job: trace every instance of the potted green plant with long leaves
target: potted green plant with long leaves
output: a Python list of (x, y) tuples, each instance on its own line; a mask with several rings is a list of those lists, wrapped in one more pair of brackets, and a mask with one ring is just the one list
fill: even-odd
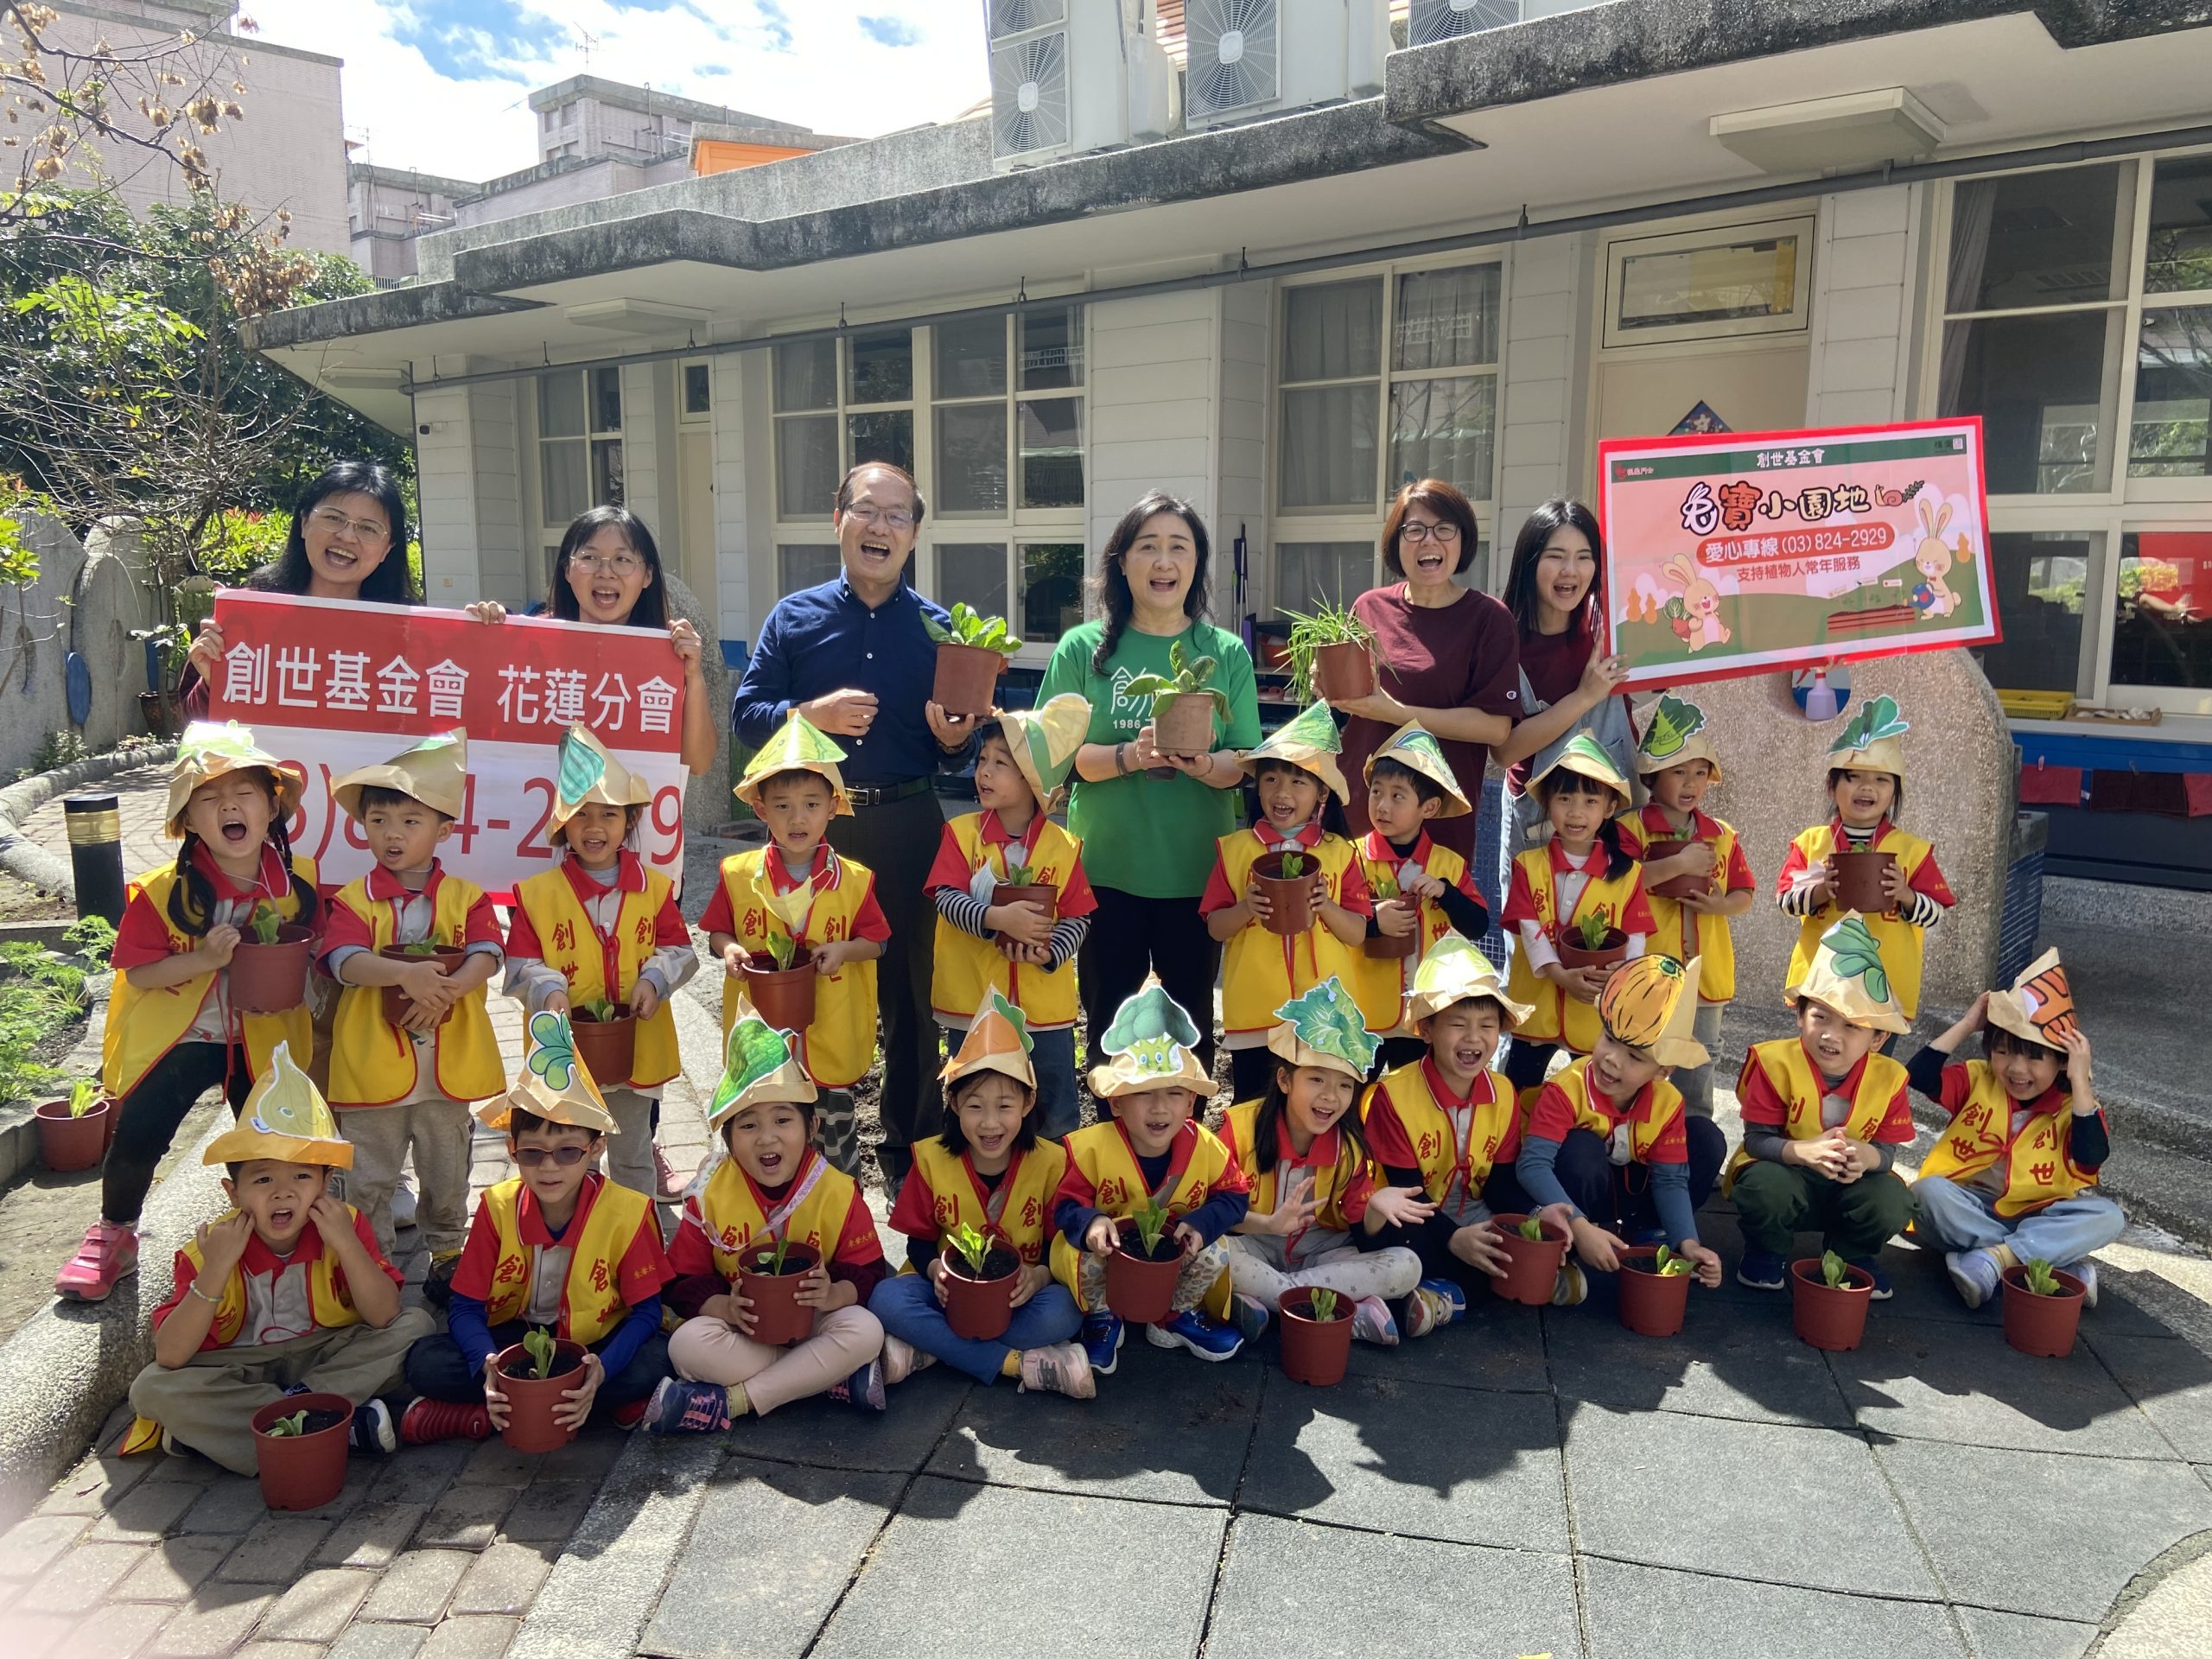
[(68, 1096), (41, 1102), (34, 1107), (41, 1160), (54, 1173), (69, 1173), (89, 1168), (99, 1163), (111, 1140), (115, 1104), (104, 1096), (99, 1078), (83, 1077), (73, 1082)]
[(956, 1335), (970, 1340), (994, 1341), (1002, 1336), (1012, 1321), (1012, 1298), (1022, 1264), (1018, 1255), (994, 1235), (963, 1222), (942, 1237), (944, 1306), (947, 1322)]
[(2003, 1329), (2007, 1343), (2016, 1350), (2030, 1356), (2063, 1358), (2072, 1353), (2085, 1300), (2085, 1283), (2076, 1274), (2054, 1268), (2049, 1260), (2036, 1258), (2005, 1269), (2002, 1274)]
[(1313, 613), (1284, 611), (1291, 625), (1287, 644), (1293, 700), (1303, 705), (1317, 699), (1336, 704), (1372, 695), (1376, 686), (1372, 653), (1376, 642), (1373, 630), (1349, 609), (1325, 601)]

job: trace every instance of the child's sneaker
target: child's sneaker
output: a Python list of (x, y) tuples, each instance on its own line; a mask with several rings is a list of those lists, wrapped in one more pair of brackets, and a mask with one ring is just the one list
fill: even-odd
[(659, 1382), (646, 1405), (643, 1425), (648, 1433), (657, 1434), (719, 1433), (727, 1430), (731, 1424), (727, 1390), (721, 1385), (665, 1377)]
[(351, 1423), (350, 1441), (354, 1449), (379, 1453), (390, 1453), (396, 1451), (399, 1443), (392, 1414), (384, 1400), (373, 1397), (356, 1407)]
[(617, 1429), (626, 1432), (635, 1430), (643, 1421), (650, 1405), (650, 1398), (634, 1400), (613, 1408), (610, 1420)]
[(1550, 1306), (1565, 1307), (1580, 1305), (1586, 1298), (1588, 1292), (1587, 1280), (1580, 1263), (1569, 1256), (1562, 1261), (1555, 1281)]
[(120, 1280), (134, 1273), (137, 1266), (137, 1241), (134, 1229), (99, 1219), (87, 1229), (76, 1255), (58, 1272), (54, 1287), (57, 1296), (83, 1302), (105, 1300)]
[(1244, 1340), (1234, 1327), (1192, 1308), (1176, 1313), (1166, 1321), (1146, 1325), (1147, 1339), (1151, 1345), (1165, 1349), (1180, 1347), (1211, 1363), (1232, 1358), (1240, 1351)]
[(1230, 1320), (1244, 1340), (1256, 1340), (1265, 1331), (1269, 1322), (1269, 1313), (1264, 1303), (1248, 1294), (1238, 1293), (1231, 1295), (1230, 1305)]
[(424, 1298), (432, 1306), (442, 1308), (449, 1306), (453, 1294), (452, 1281), (460, 1261), (459, 1255), (441, 1260), (435, 1260), (428, 1266), (423, 1288)]
[(1096, 1391), (1090, 1365), (1081, 1344), (1068, 1342), (1021, 1352), (1020, 1358), (1020, 1387), (1022, 1391), (1052, 1391), (1081, 1401), (1094, 1398)]
[(1877, 1301), (1890, 1300), (1893, 1294), (1893, 1288), (1890, 1280), (1875, 1258), (1861, 1258), (1849, 1261), (1847, 1264), (1866, 1273), (1872, 1281), (1870, 1300)]
[(1401, 1339), (1398, 1324), (1382, 1298), (1371, 1296), (1358, 1300), (1354, 1305), (1352, 1319), (1353, 1334), (1355, 1339), (1382, 1346), (1396, 1346)]
[(1999, 1282), (1999, 1269), (1994, 1255), (1988, 1249), (1947, 1252), (1944, 1260), (1950, 1279), (1966, 1306), (1978, 1309), (1997, 1294)]
[(412, 1402), (402, 1414), (398, 1427), (399, 1440), (407, 1446), (420, 1446), (461, 1439), (484, 1440), (493, 1432), (486, 1407), (481, 1402), (453, 1402), (422, 1397)]
[(886, 1386), (895, 1386), (913, 1374), (935, 1364), (937, 1357), (917, 1349), (913, 1345), (897, 1337), (887, 1334), (880, 1357)]
[(2095, 1308), (2098, 1299), (2098, 1285), (2097, 1265), (2093, 1259), (2085, 1258), (2063, 1269), (2075, 1276), (2082, 1282), (2083, 1288), (2083, 1302), (2085, 1308)]
[(831, 1400), (849, 1405), (856, 1409), (880, 1413), (886, 1409), (884, 1368), (880, 1359), (872, 1359), (842, 1382), (831, 1386), (825, 1393)]
[(1123, 1321), (1111, 1313), (1089, 1313), (1084, 1317), (1078, 1338), (1090, 1370), (1096, 1376), (1111, 1376), (1115, 1371), (1124, 1334)]
[(1421, 1280), (1417, 1287), (1418, 1292), (1426, 1293), (1449, 1310), (1449, 1322), (1456, 1322), (1466, 1317), (1467, 1305), (1465, 1291), (1459, 1282), (1447, 1277), (1429, 1277)]
[(1783, 1256), (1777, 1251), (1746, 1248), (1736, 1271), (1737, 1282), (1747, 1287), (1764, 1291), (1782, 1290), (1787, 1283), (1787, 1267)]
[(1404, 1300), (1398, 1322), (1403, 1336), (1409, 1339), (1420, 1338), (1452, 1322), (1456, 1316), (1452, 1305), (1425, 1281)]

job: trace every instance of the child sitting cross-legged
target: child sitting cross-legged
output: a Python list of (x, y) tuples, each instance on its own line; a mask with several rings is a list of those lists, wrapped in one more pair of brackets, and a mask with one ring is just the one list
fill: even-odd
[[(994, 989), (972, 1014), (961, 1047), (942, 1072), (947, 1104), (942, 1132), (914, 1144), (914, 1168), (902, 1185), (889, 1224), (907, 1236), (908, 1271), (878, 1286), (868, 1304), (886, 1328), (885, 1368), (891, 1382), (938, 1358), (987, 1385), (1002, 1376), (1016, 1379), (1024, 1390), (1044, 1389), (1087, 1400), (1096, 1391), (1084, 1349), (1074, 1340), (1082, 1319), (1069, 1289), (1053, 1281), (1043, 1258), (1052, 1231), (1052, 1210), (1068, 1160), (1060, 1145), (1039, 1135), (1036, 1119), (1041, 1109), (1022, 1011)], [(1010, 1324), (998, 1339), (969, 1339), (953, 1332), (944, 1312), (945, 1274), (957, 1255), (979, 1249), (1010, 1255), (1016, 1264)]]
[(1402, 1246), (1361, 1250), (1352, 1236), (1412, 1219), (1420, 1193), (1402, 1188), (1376, 1191), (1356, 1105), (1377, 1046), (1351, 994), (1333, 976), (1276, 1011), (1281, 1020), (1268, 1039), (1275, 1064), (1264, 1096), (1230, 1107), (1220, 1134), (1252, 1191), (1249, 1211), (1226, 1241), (1234, 1318), (1248, 1340), (1262, 1331), (1284, 1294), (1306, 1287), (1325, 1287), (1351, 1300), (1353, 1336), (1382, 1345), (1395, 1345), (1401, 1331), (1389, 1304), (1411, 1295), (1422, 1274), (1420, 1257)]
[(1154, 977), (1122, 1004), (1095, 1044), (1107, 1062), (1091, 1069), (1089, 1087), (1112, 1116), (1066, 1138), (1068, 1165), (1056, 1199), (1050, 1260), (1054, 1277), (1073, 1294), (1084, 1315), (1081, 1338), (1093, 1372), (1112, 1375), (1123, 1337), (1123, 1323), (1105, 1304), (1107, 1262), (1125, 1243), (1119, 1223), (1155, 1205), (1168, 1217), (1166, 1230), (1182, 1247), (1182, 1268), (1174, 1287), (1170, 1319), (1146, 1326), (1147, 1339), (1155, 1347), (1181, 1347), (1207, 1361), (1228, 1360), (1243, 1346), (1239, 1331), (1201, 1311), (1201, 1305), (1228, 1268), (1222, 1237), (1244, 1218), (1248, 1204), (1244, 1176), (1219, 1139), (1193, 1119), (1194, 1109), (1214, 1086), (1193, 1053), (1199, 1035), (1190, 1017)]
[(202, 1161), (227, 1169), (223, 1188), (235, 1207), (177, 1252), (171, 1298), (153, 1313), (155, 1362), (135, 1379), (129, 1394), (139, 1418), (124, 1449), (143, 1449), (158, 1438), (174, 1450), (190, 1448), (238, 1473), (252, 1476), (258, 1464), (251, 1418), (261, 1408), (297, 1391), (340, 1394), (355, 1403), (352, 1440), (357, 1449), (391, 1452), (397, 1445), (391, 1413), (378, 1395), (397, 1387), (410, 1344), (432, 1328), (429, 1314), (401, 1306), (401, 1274), (381, 1253), (365, 1217), (327, 1192), (327, 1175), (353, 1160), (327, 1104), (280, 1040), (241, 1109), (239, 1122), (209, 1144)]
[[(863, 1411), (884, 1409), (883, 1329), (867, 1303), (888, 1271), (874, 1222), (856, 1183), (810, 1144), (817, 1090), (798, 1057), (796, 1034), (772, 1027), (747, 1009), (729, 1031), (722, 1077), (709, 1104), (708, 1123), (728, 1154), (687, 1198), (671, 1251), (677, 1277), (668, 1299), (683, 1321), (669, 1341), (674, 1374), (657, 1393), (645, 1425), (652, 1433), (719, 1432), (748, 1413), (762, 1416), (794, 1400), (821, 1394)], [(741, 1287), (741, 1264), (756, 1248), (800, 1245), (814, 1255), (793, 1300), (814, 1311), (813, 1333), (785, 1347), (756, 1338), (759, 1314)]]
[(402, 1418), (401, 1436), (410, 1444), (483, 1437), (505, 1425), (508, 1408), (495, 1357), (535, 1326), (586, 1348), (585, 1375), (553, 1415), (563, 1427), (581, 1428), (602, 1393), (618, 1426), (633, 1426), (668, 1368), (668, 1344), (661, 1333), (661, 1293), (671, 1276), (651, 1198), (596, 1173), (604, 1138), (616, 1127), (596, 1086), (576, 1056), (566, 1017), (545, 1011), (529, 1019), (524, 1069), (512, 1090), (477, 1109), (486, 1128), (505, 1134), (519, 1173), (484, 1192), (453, 1282), (446, 1334), (424, 1338), (408, 1354), (407, 1379), (421, 1396)]
[[(2097, 1273), (2089, 1253), (2117, 1240), (2126, 1223), (2119, 1205), (2096, 1191), (2097, 1175), (2109, 1152), (2109, 1132), (2092, 1086), (2089, 1041), (2082, 1030), (2065, 969), (2054, 950), (2031, 964), (2007, 990), (1984, 993), (1961, 1020), (1916, 1055), (1907, 1069), (1914, 1087), (1953, 1113), (1951, 1123), (1925, 1159), (1912, 1192), (1917, 1205), (1915, 1231), (1944, 1251), (1951, 1279), (1969, 1307), (1993, 1297), (2004, 1269), (2041, 1259), (2082, 1279), (2088, 1306), (2097, 1301)], [(1980, 1028), (1984, 1058), (1955, 1062), (1958, 1046)]]

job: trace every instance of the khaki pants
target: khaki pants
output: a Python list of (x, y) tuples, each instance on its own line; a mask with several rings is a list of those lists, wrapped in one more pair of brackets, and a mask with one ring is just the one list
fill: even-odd
[(788, 1347), (770, 1346), (745, 1335), (723, 1319), (708, 1314), (687, 1320), (669, 1338), (669, 1357), (676, 1375), (689, 1381), (745, 1385), (747, 1402), (753, 1413), (763, 1415), (791, 1401), (824, 1392), (880, 1355), (885, 1336), (880, 1321), (867, 1308), (853, 1306), (817, 1314), (813, 1335)]
[(421, 1308), (404, 1308), (387, 1327), (356, 1324), (274, 1344), (232, 1346), (204, 1351), (177, 1370), (150, 1365), (132, 1382), (129, 1398), (139, 1414), (161, 1423), (175, 1440), (237, 1473), (253, 1477), (258, 1464), (250, 1420), (254, 1413), (302, 1382), (311, 1390), (342, 1395), (357, 1405), (402, 1385), (402, 1364), (411, 1343), (434, 1332), (436, 1322)]
[(658, 1198), (658, 1176), (653, 1156), (652, 1111), (655, 1103), (645, 1096), (626, 1089), (606, 1089), (603, 1096), (618, 1128), (607, 1146), (606, 1160), (609, 1179), (645, 1197), (651, 1201)]
[(411, 1145), (418, 1187), (417, 1229), (433, 1262), (458, 1255), (466, 1243), (468, 1214), (472, 1121), (466, 1105), (440, 1097), (410, 1105), (340, 1109), (335, 1113), (343, 1135), (354, 1147), (354, 1164), (344, 1175), (346, 1200), (370, 1217), (381, 1249), (388, 1260), (397, 1259), (391, 1200)]

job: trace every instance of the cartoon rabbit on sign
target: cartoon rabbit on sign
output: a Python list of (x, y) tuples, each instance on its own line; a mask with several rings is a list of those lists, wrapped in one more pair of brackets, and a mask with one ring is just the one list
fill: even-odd
[(1732, 635), (1719, 618), (1720, 594), (1713, 582), (1698, 571), (1688, 556), (1678, 555), (1669, 559), (1662, 568), (1669, 584), (1682, 590), (1670, 600), (1665, 609), (1674, 631), (1693, 654), (1711, 645), (1726, 644)]
[(1963, 531), (1955, 544), (1947, 544), (1942, 537), (1952, 517), (1952, 507), (1948, 502), (1939, 505), (1923, 496), (1916, 504), (1922, 527), (1922, 539), (1913, 561), (1923, 581), (1914, 588), (1910, 601), (1924, 618), (1948, 616), (1957, 612), (1960, 600), (1945, 579), (1955, 562), (1964, 562), (1971, 557), (1971, 544)]

